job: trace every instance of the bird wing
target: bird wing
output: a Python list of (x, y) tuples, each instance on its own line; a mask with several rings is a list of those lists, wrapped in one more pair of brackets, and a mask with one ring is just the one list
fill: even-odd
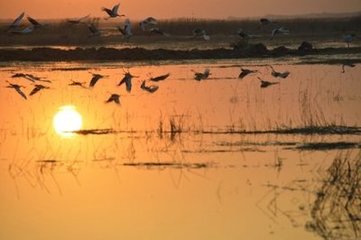
[(27, 99), (26, 94), (25, 96), (24, 92), (21, 91), (20, 87), (14, 87), (15, 90), (25, 99)]
[(43, 88), (41, 87), (38, 86), (34, 87), (32, 91), (31, 91), (29, 95), (31, 96), (35, 94), (41, 90)]
[(19, 26), (21, 21), (23, 18), (25, 14), (23, 11), (12, 23), (10, 26), (11, 27), (15, 27)]
[(41, 24), (39, 22), (32, 18), (28, 16), (27, 19), (33, 26), (41, 26)]
[(103, 11), (105, 11), (110, 17), (112, 14), (112, 10), (111, 10), (107, 8), (103, 7), (102, 10)]
[(121, 4), (118, 4), (114, 6), (111, 11), (114, 15), (117, 15), (118, 14), (119, 6)]
[(93, 76), (90, 82), (89, 87), (94, 87), (97, 82), (101, 77), (97, 75)]

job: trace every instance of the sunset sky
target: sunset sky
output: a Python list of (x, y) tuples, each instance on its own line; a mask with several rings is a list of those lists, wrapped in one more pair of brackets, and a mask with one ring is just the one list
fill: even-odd
[[(361, 0), (257, 0), (151, 0), (147, 1), (135, 0), (124, 0), (120, 2), (120, 11), (132, 19), (141, 19), (147, 16), (153, 16), (157, 18), (191, 17), (200, 18), (214, 18), (241, 17), (251, 17), (269, 15), (267, 14), (286, 15), (329, 12), (335, 13), (340, 12), (350, 12), (361, 11)], [(58, 0), (54, 1), (46, 0), (16, 0), (10, 1), (0, 0), (0, 18), (14, 18), (23, 11), (36, 18), (64, 18), (82, 16), (90, 13), (93, 16), (103, 16), (100, 9), (102, 6), (110, 8), (120, 1), (110, 0)]]

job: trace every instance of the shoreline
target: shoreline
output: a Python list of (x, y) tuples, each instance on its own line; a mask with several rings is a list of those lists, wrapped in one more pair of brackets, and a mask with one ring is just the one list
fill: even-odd
[[(275, 48), (270, 51), (267, 47), (261, 44), (254, 44), (246, 48), (237, 49), (225, 48), (181, 50), (159, 49), (148, 49), (136, 47), (134, 48), (124, 48), (120, 49), (103, 47), (95, 48), (96, 47), (86, 48), (78, 48), (66, 50), (48, 47), (35, 48), (31, 49), (0, 49), (0, 62), (15, 61), (47, 61), (51, 62), (70, 61), (85, 61), (89, 60), (118, 61), (142, 61), (153, 60), (157, 61), (162, 60), (190, 60), (213, 59), (233, 59), (258, 58), (299, 57), (317, 55), (326, 55), (349, 54), (361, 53), (361, 47), (339, 48), (316, 48), (305, 50), (287, 48), (283, 46)], [(361, 59), (355, 59), (351, 62), (361, 62)]]

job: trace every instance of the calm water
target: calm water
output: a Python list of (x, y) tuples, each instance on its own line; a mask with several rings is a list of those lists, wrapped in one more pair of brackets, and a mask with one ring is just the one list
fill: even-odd
[[(259, 61), (177, 62), (132, 63), (26, 63), (2, 64), (0, 71), (1, 86), (0, 91), (0, 207), (0, 239), (248, 239), (322, 239), (319, 235), (305, 227), (313, 220), (311, 212), (318, 192), (334, 159), (343, 156), (354, 159), (359, 155), (360, 134), (335, 134), (315, 135), (268, 133), (260, 134), (242, 134), (241, 131), (260, 131), (318, 126), (342, 125), (356, 127), (361, 126), (361, 65), (346, 69), (346, 73), (341, 73), (341, 66), (296, 64), (283, 60), (272, 62)], [(90, 130), (87, 135), (77, 134), (59, 134), (53, 118), (65, 105), (81, 114), (82, 130)], [(40, 83), (50, 87), (28, 97), (34, 85), (24, 78), (11, 78), (12, 74), (20, 72), (36, 75), (52, 82)], [(159, 86), (158, 92), (149, 93), (139, 88), (143, 80), (170, 72), (170, 78), (157, 83), (147, 82)], [(92, 89), (68, 85), (72, 80), (89, 83), (92, 73), (105, 75)], [(128, 69), (134, 76), (131, 92), (127, 92), (124, 85), (116, 86)], [(304, 147), (320, 143), (347, 143), (343, 149), (333, 147), (320, 150)], [(271, 77), (269, 63), (278, 71), (290, 71), (290, 77), (281, 80)], [(205, 68), (210, 68), (211, 78), (200, 82), (193, 79), (194, 71), (203, 72)], [(6, 88), (7, 81), (23, 85), (27, 100), (23, 99), (14, 89)], [(352, 227), (345, 224), (345, 228), (340, 230), (344, 239), (357, 239)], [(238, 80), (241, 65), (260, 72)], [(120, 105), (104, 102), (114, 93), (120, 94)], [(258, 78), (280, 83), (261, 89)]]

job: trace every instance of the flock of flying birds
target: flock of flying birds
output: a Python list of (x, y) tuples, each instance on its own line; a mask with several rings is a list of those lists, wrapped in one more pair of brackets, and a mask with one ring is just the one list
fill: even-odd
[[(32, 82), (33, 88), (28, 95), (28, 96), (32, 96), (42, 90), (47, 89), (51, 88), (42, 84), (43, 83), (49, 83), (50, 85), (51, 81), (35, 76), (31, 74), (20, 73), (16, 73), (11, 76), (11, 78), (22, 78)], [(160, 86), (152, 84), (154, 83), (166, 80), (170, 76), (170, 72), (166, 74), (161, 75), (154, 77), (150, 76), (148, 80), (143, 80), (139, 88), (147, 92), (152, 93), (156, 92)], [(98, 81), (108, 76), (106, 76), (99, 74), (91, 72), (92, 76), (88, 84), (85, 82), (81, 82), (72, 80), (68, 85), (71, 86), (77, 86), (82, 88), (86, 88), (90, 89), (94, 88)], [(124, 75), (117, 85), (118, 86), (126, 85), (125, 86), (126, 91), (130, 93), (132, 90), (133, 85), (131, 80), (138, 77), (131, 74), (129, 70), (124, 71)], [(27, 96), (23, 90), (24, 86), (6, 81), (9, 83), (5, 88), (10, 88), (15, 90), (22, 98), (27, 99)], [(210, 70), (207, 68), (202, 72), (197, 72), (192, 70), (194, 73), (194, 80), (200, 81), (208, 79), (211, 74)], [(271, 70), (271, 75), (276, 78), (287, 78), (291, 72), (286, 71), (284, 72), (279, 72), (275, 70), (272, 66), (268, 66)], [(247, 76), (252, 74), (259, 73), (259, 71), (245, 68), (241, 68), (238, 78), (243, 79)], [(113, 93), (105, 102), (106, 103), (113, 102), (120, 105), (120, 94)], [(280, 82), (272, 82), (264, 80), (258, 77), (260, 81), (260, 87), (265, 88), (275, 84), (277, 84)], [(150, 85), (149, 82), (153, 82)]]
[[(30, 24), (24, 28), (20, 26), (25, 15), (24, 11), (8, 26), (8, 31), (15, 34), (28, 34), (45, 25), (27, 15), (27, 19)], [(102, 36), (101, 31), (98, 26), (99, 19), (95, 18), (85, 21), (91, 17), (88, 15), (83, 17), (74, 19), (67, 19), (68, 23), (73, 25), (82, 24), (87, 24), (90, 33), (90, 37)], [(139, 22), (139, 26), (143, 31), (158, 35), (169, 36), (171, 35), (159, 29), (157, 20), (153, 17), (148, 17)], [(279, 24), (266, 18), (261, 18), (259, 21), (262, 26), (276, 26), (271, 33), (271, 40), (277, 35), (290, 33), (289, 29), (283, 26), (279, 26)], [(117, 26), (117, 30), (123, 35), (126, 40), (133, 36), (132, 29), (132, 25), (129, 19), (126, 18), (122, 26)], [(106, 14), (105, 20), (120, 17), (125, 17), (125, 14), (119, 14), (119, 8), (120, 4), (119, 3), (111, 8), (102, 7), (101, 10), (105, 12)], [(205, 40), (210, 40), (210, 36), (205, 29), (196, 28), (192, 32), (193, 37), (197, 38), (199, 37)], [(353, 32), (350, 34), (346, 34), (342, 36), (343, 41), (349, 46), (356, 36)], [(241, 28), (236, 32), (241, 38), (247, 40), (256, 36), (245, 32)]]

